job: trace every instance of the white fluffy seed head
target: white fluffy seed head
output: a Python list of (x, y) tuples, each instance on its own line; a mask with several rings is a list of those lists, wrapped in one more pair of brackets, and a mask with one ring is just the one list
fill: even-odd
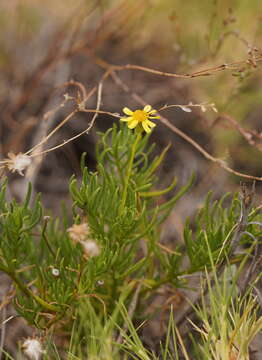
[(87, 257), (94, 257), (99, 255), (100, 253), (100, 248), (98, 244), (95, 241), (91, 240), (86, 240), (88, 241), (82, 241), (81, 244), (83, 248), (84, 252)]
[(24, 175), (23, 172), (31, 163), (31, 158), (27, 155), (20, 153), (16, 155), (13, 153), (8, 153), (9, 160), (8, 158), (7, 161), (7, 166), (9, 170), (13, 172), (17, 172), (22, 176)]
[(44, 352), (41, 342), (36, 338), (28, 338), (23, 342), (22, 347), (23, 351), (27, 357), (31, 360), (39, 360), (41, 359)]
[(89, 231), (89, 227), (87, 223), (83, 223), (81, 224), (75, 224), (71, 226), (73, 227), (68, 228), (67, 231), (71, 240), (75, 242), (81, 242), (87, 239), (89, 235), (90, 229)]

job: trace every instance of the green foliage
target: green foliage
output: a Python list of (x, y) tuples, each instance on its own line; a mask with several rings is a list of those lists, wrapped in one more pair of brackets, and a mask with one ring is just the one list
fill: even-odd
[[(60, 327), (70, 330), (77, 322), (78, 330), (75, 334), (73, 353), (86, 357), (83, 346), (89, 342), (89, 353), (95, 358), (109, 358), (109, 352), (112, 359), (119, 357), (111, 342), (115, 329), (123, 324), (123, 317), (127, 322), (127, 316), (122, 307), (116, 305), (119, 301), (127, 307), (132, 303), (133, 294), (138, 285), (142, 287), (139, 293), (137, 316), (141, 316), (146, 300), (153, 295), (155, 290), (165, 284), (170, 284), (176, 288), (185, 286), (184, 275), (199, 271), (225, 259), (230, 248), (230, 242), (237, 228), (241, 209), (240, 202), (235, 195), (231, 201), (228, 194), (219, 201), (211, 202), (211, 193), (194, 221), (194, 231), (186, 223), (184, 235), (186, 252), (190, 260), (190, 267), (182, 270), (183, 246), (167, 249), (159, 244), (160, 226), (168, 216), (177, 201), (192, 185), (194, 177), (189, 180), (188, 184), (170, 197), (168, 201), (158, 204), (157, 197), (172, 191), (176, 184), (174, 179), (167, 189), (157, 190), (158, 179), (156, 172), (164, 158), (168, 147), (158, 156), (152, 159), (153, 146), (148, 147), (148, 136), (142, 137), (140, 132), (133, 132), (124, 126), (114, 126), (105, 133), (100, 135), (100, 141), (97, 147), (97, 172), (91, 172), (84, 165), (86, 158), (82, 157), (82, 178), (80, 182), (73, 176), (69, 186), (72, 198), (72, 212), (59, 219), (43, 215), (40, 197), (36, 198), (33, 207), (29, 206), (31, 194), (30, 185), (24, 202), (20, 204), (15, 201), (7, 204), (5, 197), (6, 181), (1, 185), (0, 200), (0, 269), (10, 276), (16, 287), (16, 294), (14, 303), (19, 314), (35, 327), (48, 331)], [(254, 209), (249, 216), (247, 228), (242, 240), (246, 242), (261, 234), (258, 222), (258, 212)], [(128, 339), (123, 331), (119, 331), (123, 337), (133, 345), (124, 349), (135, 354), (142, 345), (133, 327), (134, 336)], [(99, 250), (95, 255), (87, 252), (85, 246), (91, 241)], [(144, 349), (139, 358), (144, 359), (149, 357)], [(103, 334), (104, 343), (98, 340), (99, 333)], [(83, 324), (83, 318), (90, 325), (88, 329)], [(80, 233), (72, 234), (77, 228)], [(224, 207), (226, 201), (230, 206)], [(166, 358), (169, 351), (165, 350)], [(74, 225), (70, 227), (72, 219)]]
[[(215, 263), (221, 263), (224, 259), (230, 248), (231, 242), (238, 229), (239, 222), (241, 211), (241, 202), (239, 199), (237, 194), (230, 199), (230, 194), (225, 194), (222, 198), (211, 203), (211, 197), (212, 193), (209, 193), (207, 197), (204, 205), (199, 211), (194, 222), (194, 232), (190, 227), (189, 221), (187, 221), (184, 230), (184, 236), (188, 257), (189, 257), (191, 266), (188, 270), (189, 273), (202, 270), (206, 267), (211, 267), (211, 260)], [(249, 243), (254, 241), (254, 236), (258, 239), (261, 234), (260, 227), (253, 222), (260, 217), (258, 210), (253, 210), (248, 217), (248, 223), (245, 230), (251, 234), (252, 238), (246, 233), (241, 237), (241, 243)], [(223, 206), (225, 202), (229, 203), (227, 207)], [(210, 251), (212, 255), (210, 258)]]
[[(43, 329), (49, 328), (62, 319), (70, 322), (82, 296), (93, 297), (94, 309), (101, 312), (104, 306), (109, 313), (113, 312), (114, 304), (122, 291), (134, 278), (138, 281), (143, 281), (153, 288), (170, 281), (179, 285), (178, 278), (181, 254), (175, 251), (170, 255), (158, 247), (159, 226), (168, 215), (175, 203), (192, 184), (193, 179), (167, 202), (157, 207), (156, 198), (164, 193), (173, 189), (176, 183), (174, 180), (168, 189), (157, 191), (155, 187), (157, 182), (156, 170), (164, 158), (167, 149), (159, 156), (151, 161), (150, 156), (153, 147), (147, 148), (148, 137), (141, 138), (122, 126), (120, 130), (115, 126), (104, 134), (100, 134), (101, 140), (97, 148), (98, 165), (95, 174), (83, 166), (83, 175), (80, 185), (74, 177), (70, 183), (70, 191), (73, 199), (72, 212), (75, 224), (88, 223), (88, 237), (99, 246), (100, 252), (96, 257), (86, 257), (81, 242), (73, 242), (68, 231), (67, 219), (60, 220), (43, 216), (39, 197), (31, 210), (29, 206), (30, 186), (23, 205), (14, 201), (10, 204), (6, 204), (4, 195), (5, 185), (2, 186), (1, 197), (1, 269), (9, 275), (17, 286), (17, 297), (15, 302), (18, 312), (32, 324)], [(140, 246), (141, 240), (145, 242), (147, 250), (145, 255), (141, 256)], [(126, 190), (126, 198), (122, 196)]]
[(230, 194), (226, 194), (220, 201), (214, 201), (211, 205), (211, 193), (207, 196), (205, 204), (202, 209), (200, 209), (196, 218), (194, 234), (190, 227), (188, 221), (185, 227), (184, 234), (185, 242), (192, 269), (191, 271), (203, 270), (205, 266), (210, 266), (209, 248), (211, 252), (213, 260), (216, 261), (221, 254), (221, 249), (225, 241), (224, 252), (227, 250), (234, 232), (240, 211), (240, 203), (236, 195), (234, 196), (229, 207), (227, 208), (223, 207), (223, 203), (229, 198)]
[(244, 295), (240, 294), (238, 289), (236, 279), (238, 276), (234, 265), (225, 270), (219, 280), (214, 268), (212, 270), (216, 285), (212, 286), (210, 276), (206, 274), (208, 290), (208, 300), (203, 297), (200, 305), (195, 308), (196, 313), (201, 322), (200, 327), (193, 323), (194, 328), (200, 334), (200, 340), (194, 341), (194, 345), (196, 353), (196, 358), (207, 360), (211, 359), (218, 360), (229, 360), (235, 357), (240, 359), (249, 360), (249, 347), (251, 342), (262, 328), (262, 317), (257, 315), (259, 308), (256, 299), (249, 289)]

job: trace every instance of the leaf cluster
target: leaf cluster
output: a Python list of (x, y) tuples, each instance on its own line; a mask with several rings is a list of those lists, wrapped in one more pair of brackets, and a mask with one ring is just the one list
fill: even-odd
[[(230, 199), (229, 195), (224, 196), (221, 200), (212, 202), (210, 193), (195, 220), (193, 230), (188, 220), (184, 230), (185, 248), (191, 263), (187, 269), (182, 269), (182, 247), (167, 248), (160, 244), (161, 225), (173, 209), (176, 202), (192, 185), (194, 177), (179, 191), (173, 191), (176, 185), (176, 179), (165, 189), (159, 190), (157, 171), (164, 159), (168, 148), (154, 158), (152, 154), (154, 145), (148, 146), (148, 135), (143, 137), (123, 126), (114, 126), (106, 132), (100, 134), (100, 140), (97, 146), (97, 168), (95, 172), (89, 171), (85, 164), (85, 156), (82, 157), (82, 176), (80, 180), (72, 177), (69, 187), (72, 199), (72, 207), (66, 211), (61, 219), (50, 216), (45, 216), (39, 195), (34, 201), (34, 205), (30, 207), (31, 189), (30, 185), (25, 199), (22, 204), (12, 201), (8, 203), (5, 199), (6, 182), (2, 184), (0, 194), (0, 269), (10, 276), (16, 288), (15, 303), (18, 313), (37, 328), (50, 329), (55, 324), (71, 326), (74, 319), (79, 310), (80, 299), (88, 299), (96, 314), (103, 317), (114, 312), (116, 302), (127, 289), (142, 286), (138, 301), (142, 305), (148, 297), (153, 295), (155, 290), (165, 284), (172, 284), (175, 288), (184, 286), (181, 275), (194, 273), (209, 267), (211, 259), (215, 263), (221, 261), (227, 256), (232, 238), (237, 227), (241, 209), (237, 195)], [(73, 226), (87, 224), (88, 232), (84, 241), (93, 241), (99, 248), (99, 254), (91, 256), (85, 253), (83, 242), (72, 239), (69, 229)], [(249, 217), (248, 231), (260, 235), (256, 224), (257, 212), (252, 210)], [(132, 290), (125, 298), (125, 306), (130, 305), (132, 298)], [(243, 243), (251, 240), (250, 236), (243, 234)], [(164, 194), (171, 193), (168, 200), (164, 201)]]
[[(34, 207), (29, 206), (31, 191), (30, 186), (25, 200), (22, 205), (14, 201), (9, 204), (5, 201), (5, 184), (1, 190), (0, 244), (1, 260), (1, 270), (7, 273), (15, 283), (17, 292), (15, 301), (18, 312), (32, 324), (40, 328), (47, 328), (62, 320), (71, 319), (81, 297), (91, 297), (96, 311), (112, 313), (115, 302), (123, 290), (134, 278), (137, 283), (143, 281), (150, 291), (169, 281), (178, 282), (176, 276), (179, 272), (181, 254), (175, 251), (168, 253), (159, 247), (160, 226), (168, 215), (176, 202), (191, 186), (193, 179), (183, 188), (168, 200), (159, 205), (157, 199), (173, 189), (177, 183), (175, 179), (167, 189), (157, 190), (157, 180), (156, 171), (164, 159), (167, 149), (160, 155), (152, 159), (153, 146), (147, 148), (148, 136), (141, 138), (135, 150), (135, 154), (132, 164), (131, 161), (136, 135), (123, 126), (119, 129), (115, 126), (104, 134), (100, 134), (101, 139), (97, 147), (97, 172), (91, 172), (83, 165), (86, 159), (82, 158), (82, 178), (79, 183), (74, 176), (70, 182), (70, 190), (73, 202), (71, 212), (67, 211), (62, 220), (44, 216), (40, 198), (36, 198)], [(73, 242), (68, 231), (73, 219), (73, 224), (87, 223), (89, 228), (88, 238), (97, 243), (100, 249), (99, 255), (95, 257), (86, 257), (81, 243)], [(123, 191), (126, 186), (126, 199), (123, 203)], [(141, 249), (141, 242), (144, 242), (144, 253)]]

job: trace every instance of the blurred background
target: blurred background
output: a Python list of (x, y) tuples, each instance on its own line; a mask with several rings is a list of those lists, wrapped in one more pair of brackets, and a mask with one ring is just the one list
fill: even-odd
[[(262, 36), (262, 4), (260, 0), (247, 1), (209, 0), (198, 1), (194, 0), (123, 0), (98, 1), (92, 0), (67, 0), (59, 1), (13, 0), (0, 2), (0, 95), (1, 157), (6, 157), (9, 152), (17, 153), (26, 151), (37, 143), (73, 110), (73, 103), (59, 108), (65, 93), (77, 96), (77, 86), (65, 86), (71, 80), (83, 83), (87, 92), (97, 85), (106, 70), (105, 65), (119, 65), (134, 64), (149, 67), (163, 71), (187, 74), (224, 65), (221, 71), (211, 71), (209, 75), (183, 79), (161, 76), (133, 69), (125, 69), (116, 74), (127, 87), (156, 109), (166, 104), (215, 103), (218, 113), (209, 110), (205, 112), (196, 107), (190, 114), (178, 108), (167, 109), (163, 114), (174, 125), (189, 135), (215, 157), (219, 157), (236, 170), (261, 177), (262, 120), (261, 113), (262, 104), (260, 54), (259, 46)], [(95, 168), (94, 148), (97, 138), (96, 131), (108, 129), (116, 119), (108, 116), (99, 116), (91, 132), (35, 161), (34, 169), (23, 179), (14, 175), (11, 179), (10, 191), (17, 197), (23, 196), (24, 187), (29, 180), (33, 181), (36, 192), (41, 191), (46, 206), (55, 209), (58, 204), (57, 199), (66, 198), (68, 179), (74, 173), (79, 174), (79, 159), (83, 151), (88, 152), (87, 163), (91, 168)], [(153, 133), (151, 140), (157, 143), (157, 152), (169, 143), (172, 144), (161, 178), (168, 183), (174, 173), (183, 184), (194, 170), (197, 175), (194, 196), (190, 195), (190, 208), (194, 208), (210, 188), (218, 195), (239, 186), (240, 178), (226, 172), (213, 163), (207, 160), (194, 148), (161, 123)], [(125, 105), (133, 109), (142, 107), (109, 76), (103, 85), (101, 110), (120, 113)], [(84, 130), (91, 118), (88, 114), (78, 113), (45, 144), (43, 150), (54, 146)], [(96, 108), (96, 93), (87, 101), (87, 108)], [(229, 63), (236, 63), (235, 67), (226, 68)], [(257, 184), (258, 192), (261, 184)]]
[[(167, 77), (135, 69), (122, 68), (116, 72), (118, 81), (109, 76), (103, 83), (101, 110), (120, 113), (125, 105), (133, 109), (142, 107), (136, 100), (136, 95), (156, 109), (168, 104), (208, 103), (216, 106), (218, 113), (208, 109), (204, 112), (199, 108), (193, 108), (192, 112), (186, 112), (178, 108), (170, 108), (162, 113), (171, 123), (188, 135), (215, 157), (220, 158), (237, 171), (256, 176), (262, 176), (261, 152), (262, 148), (262, 92), (261, 51), (259, 47), (262, 42), (262, 0), (142, 0), (44, 0), (1, 0), (0, 8), (0, 159), (6, 158), (9, 153), (25, 153), (42, 139), (75, 109), (75, 103), (68, 101), (63, 107), (64, 93), (76, 98), (83, 85), (87, 94), (97, 85), (110, 65), (134, 64), (167, 72), (182, 74), (191, 74), (208, 69), (203, 76), (188, 78)], [(187, 216), (192, 216), (201, 205), (208, 191), (212, 190), (216, 199), (229, 191), (238, 191), (241, 178), (227, 172), (212, 161), (208, 160), (189, 143), (160, 122), (149, 140), (156, 143), (155, 153), (159, 153), (170, 143), (171, 147), (160, 172), (160, 188), (168, 185), (175, 175), (178, 179), (178, 188), (189, 180), (192, 172), (196, 172), (196, 181), (190, 193), (182, 198), (163, 229), (163, 242), (174, 241), (174, 233), (177, 241), (181, 241), (184, 221)], [(36, 157), (24, 177), (9, 173), (9, 195), (22, 200), (29, 180), (33, 183), (35, 193), (40, 191), (46, 208), (59, 215), (61, 200), (69, 204), (68, 180), (74, 174), (80, 178), (80, 157), (83, 152), (87, 152), (87, 165), (94, 170), (96, 166), (95, 147), (98, 137), (97, 132), (107, 130), (117, 119), (106, 114), (98, 116), (90, 132), (43, 156)], [(42, 146), (41, 150), (49, 149), (78, 134), (88, 127), (93, 114), (77, 113)], [(96, 109), (97, 98), (95, 91), (85, 104), (88, 109)], [(262, 189), (261, 183), (257, 182), (257, 203), (261, 203)]]

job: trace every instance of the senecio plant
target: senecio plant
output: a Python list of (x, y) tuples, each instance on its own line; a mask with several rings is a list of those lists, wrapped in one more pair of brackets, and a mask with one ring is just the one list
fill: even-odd
[[(30, 184), (24, 202), (20, 204), (14, 201), (7, 203), (5, 199), (6, 180), (2, 183), (0, 197), (0, 269), (10, 277), (15, 287), (14, 304), (18, 313), (30, 324), (45, 334), (61, 329), (70, 329), (85, 308), (102, 322), (114, 315), (114, 323), (117, 327), (123, 325), (123, 318), (120, 313), (116, 316), (115, 309), (120, 298), (128, 309), (139, 286), (139, 298), (136, 302), (141, 317), (147, 300), (160, 287), (165, 284), (172, 285), (175, 289), (186, 285), (185, 276), (211, 267), (211, 260), (220, 265), (226, 258), (230, 248), (230, 239), (234, 237), (237, 222), (240, 212), (239, 200), (235, 197), (227, 210), (222, 207), (224, 199), (211, 205), (209, 197), (198, 217), (195, 233), (193, 234), (188, 223), (185, 227), (185, 245), (183, 252), (187, 253), (190, 261), (187, 270), (181, 267), (182, 247), (169, 249), (159, 243), (161, 225), (169, 215), (175, 204), (192, 185), (194, 177), (192, 176), (187, 185), (174, 193), (177, 179), (173, 180), (168, 188), (159, 190), (156, 173), (168, 150), (167, 147), (158, 157), (152, 158), (153, 145), (148, 146), (148, 139), (155, 124), (151, 119), (157, 119), (156, 112), (148, 105), (141, 110), (122, 109), (127, 116), (121, 118), (120, 125), (115, 125), (104, 133), (100, 133), (100, 140), (97, 146), (97, 172), (91, 172), (85, 165), (85, 156), (82, 157), (82, 178), (80, 182), (72, 176), (69, 187), (72, 198), (72, 211), (65, 211), (61, 220), (45, 215), (41, 203), (40, 195), (36, 198), (33, 206), (29, 206), (31, 194)], [(7, 166), (21, 172), (27, 163), (20, 153), (21, 164), (13, 155)], [(258, 234), (258, 226), (256, 222), (257, 212), (253, 211), (250, 215), (249, 233)], [(31, 354), (37, 340), (33, 339), (33, 343), (24, 344), (25, 352)], [(158, 201), (161, 196), (170, 192), (168, 201)], [(251, 240), (248, 234), (243, 234), (243, 239), (247, 242)], [(37, 345), (38, 353), (43, 354), (42, 348)]]

